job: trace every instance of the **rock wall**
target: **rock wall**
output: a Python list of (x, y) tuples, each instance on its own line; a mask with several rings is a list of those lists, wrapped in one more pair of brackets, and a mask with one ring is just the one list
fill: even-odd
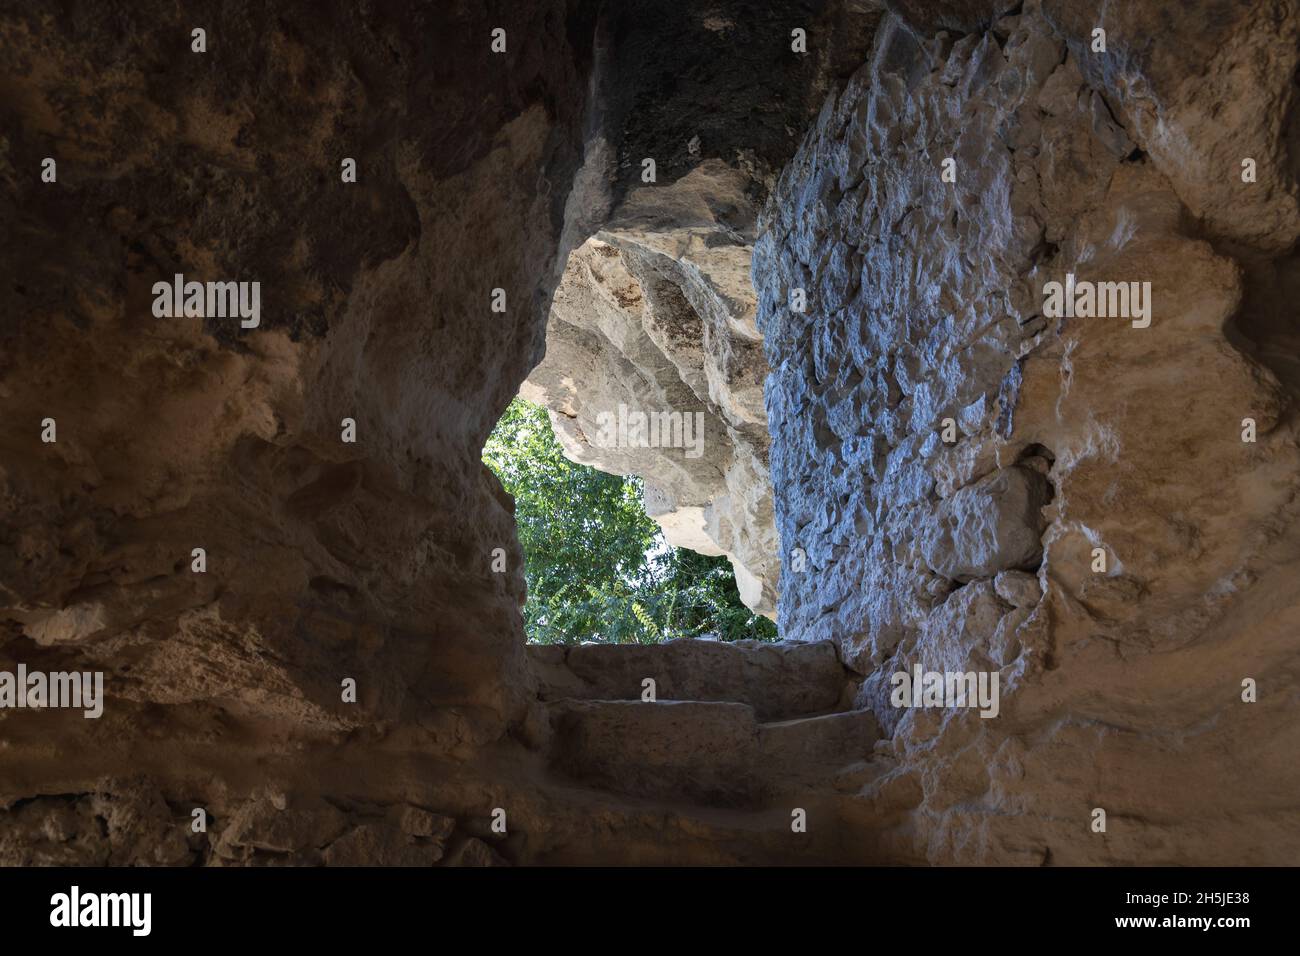
[[(575, 233), (595, 234), (571, 254), (552, 305), (544, 361), (530, 373), (522, 395), (549, 408), (556, 433), (570, 459), (616, 474), (637, 474), (645, 480), (645, 505), (673, 545), (731, 559), (742, 600), (756, 612), (775, 617), (780, 558), (772, 507), (763, 384), (768, 372), (755, 319), (755, 294), (749, 275), (759, 206), (832, 84), (846, 78), (862, 60), (881, 14), (873, 4), (830, 2), (760, 5), (731, 2), (711, 5), (621, 3), (611, 17), (594, 79), (599, 118), (569, 205)], [(661, 444), (657, 433), (644, 444), (601, 434), (601, 421), (618, 418), (621, 408), (632, 414), (677, 414), (699, 423), (690, 440)], [(818, 38), (807, 54), (794, 52), (790, 33), (798, 28)]]
[[(1296, 784), (1294, 627), (1297, 620), (1295, 362), (1285, 356), (1300, 329), (1287, 303), (1297, 275), (1297, 11), (1294, 4), (1097, 5), (1029, 2), (984, 30), (956, 35), (887, 19), (867, 65), (824, 108), (768, 202), (753, 259), (759, 325), (773, 372), (766, 387), (772, 478), (783, 551), (779, 621), (787, 638), (834, 640), (865, 679), (859, 697), (890, 733), (897, 767), (865, 792), (892, 785), (916, 822), (915, 846), (931, 861), (1114, 862), (1289, 862), (1300, 819), (1283, 805)], [(1000, 674), (1001, 715), (897, 708), (891, 700), (894, 673), (926, 670)], [(1070, 274), (1082, 282), (1150, 282), (1149, 318), (1052, 316), (1045, 285)], [(1091, 834), (1088, 815), (1099, 806), (1111, 814), (1109, 834)], [(1242, 702), (1244, 678), (1270, 688), (1268, 701)], [(1093, 52), (1096, 26), (1106, 29), (1107, 52)], [(796, 289), (806, 290), (806, 310), (790, 307)], [(1259, 440), (1243, 441), (1250, 418)]]
[[(1300, 835), (1296, 811), (1297, 444), (1297, 13), (1294, 2), (1155, 4), (948, 2), (675, 3), (550, 0), (510, 3), (96, 5), (50, 9), (0, 0), (0, 629), (0, 670), (102, 672), (104, 712), (0, 706), (0, 864), (848, 863), (1291, 863)], [(694, 642), (644, 649), (526, 651), (518, 611), (525, 594), (509, 501), (479, 461), (482, 440), (531, 370), (575, 456), (648, 477), (655, 508), (674, 534), (733, 556), (753, 607), (778, 610), (787, 643), (759, 649)], [(705, 455), (620, 456), (589, 441), (596, 414), (621, 401), (706, 414)], [(996, 719), (964, 709), (895, 709), (890, 677), (909, 666), (997, 673), (1003, 693)], [(1150, 322), (1046, 315), (1043, 286), (1066, 278), (1151, 282)], [(155, 282), (260, 281), (260, 322), (154, 313)], [(793, 28), (807, 30), (808, 54), (791, 51)]]
[[(749, 281), (750, 248), (736, 228), (718, 220), (713, 210), (722, 202), (741, 228), (751, 231), (758, 212), (743, 194), (744, 177), (715, 159), (674, 184), (635, 192), (628, 211), (630, 225), (607, 227), (571, 254), (551, 310), (546, 359), (532, 372), (521, 394), (550, 408), (556, 434), (570, 459), (614, 473), (642, 475), (647, 513), (658, 520), (669, 544), (731, 559), (742, 599), (755, 611), (774, 617), (779, 555), (767, 469), (767, 436), (762, 389), (767, 370), (754, 320), (754, 296)], [(648, 434), (644, 443), (609, 432), (609, 423), (635, 415), (658, 416), (677, 416), (679, 431)], [(637, 227), (641, 217), (658, 219), (652, 228)]]
[[(519, 613), (523, 583), (510, 503), (478, 458), (484, 439), (542, 349), (546, 306), (560, 267), (564, 204), (579, 162), (595, 26), (590, 7), (560, 0), (486, 9), (482, 3), (96, 5), (71, 9), (0, 3), (0, 240), (6, 248), (0, 302), (0, 670), (102, 671), (107, 701), (100, 720), (65, 711), (2, 710), (1, 862), (217, 862), (302, 852), (309, 861), (338, 837), (349, 860), (375, 838), (374, 862), (430, 857), (446, 823), (419, 816), (435, 808), (446, 818), (478, 802), (464, 786), (444, 792), (428, 765), (463, 758), (522, 719), (532, 698)], [(157, 318), (151, 287), (180, 273), (192, 281), (261, 281), (261, 324), (245, 330), (236, 318)], [(188, 832), (194, 807), (212, 818), (205, 837)], [(508, 551), (510, 573), (491, 574), (492, 549)], [(491, 52), (491, 29), (507, 28), (507, 53)], [(506, 290), (507, 313), (490, 312), (493, 288)], [(43, 158), (56, 160), (56, 182), (42, 182)], [(193, 51), (193, 29), (206, 30), (206, 52)], [(343, 159), (356, 160), (356, 182), (343, 181)], [(343, 700), (343, 680), (356, 681), (356, 703)], [(42, 441), (44, 419), (55, 421), (56, 441)], [(205, 549), (206, 568), (196, 573), (192, 549)], [(344, 442), (345, 418), (355, 422), (355, 443)]]
[[(519, 4), (197, 4), (175, 9), (112, 3), (72, 10), (0, 3), (0, 207), (6, 256), (0, 293), (0, 670), (103, 674), (103, 715), (93, 720), (72, 709), (0, 708), (0, 864), (468, 863), (653, 859), (677, 862), (788, 858), (783, 841), (736, 839), (752, 822), (708, 828), (687, 808), (668, 817), (608, 790), (579, 787), (552, 768), (551, 718), (523, 644), (521, 563), (508, 499), (478, 459), (484, 438), (543, 351), (547, 312), (567, 259), (626, 200), (634, 156), (681, 116), (710, 117), (718, 82), (737, 88), (763, 76), (764, 115), (756, 120), (745, 107), (658, 154), (665, 188), (706, 162), (779, 168), (835, 68), (825, 46), (811, 59), (791, 55), (787, 18), (824, 33), (879, 11), (819, 2), (741, 16), (741, 4), (719, 4), (709, 17), (676, 4), (545, 1)], [(156, 313), (154, 284), (179, 274), (191, 282), (260, 282), (259, 320)], [(711, 42), (712, 75), (674, 96), (672, 84), (701, 38)], [(841, 72), (860, 59), (871, 34), (853, 29)], [(819, 700), (839, 701), (846, 676), (837, 663)], [(749, 714), (745, 701), (719, 701), (703, 716)], [(790, 730), (776, 728), (768, 747), (789, 746)], [(506, 50), (492, 51), (495, 28), (505, 29)], [(506, 551), (506, 573), (493, 572), (497, 548)]]

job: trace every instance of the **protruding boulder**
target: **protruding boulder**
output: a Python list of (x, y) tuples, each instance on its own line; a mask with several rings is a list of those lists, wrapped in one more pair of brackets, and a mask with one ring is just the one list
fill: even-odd
[(990, 577), (1004, 571), (1023, 570), (1035, 566), (1042, 556), (1042, 535), (1047, 523), (1041, 511), (1050, 500), (1050, 486), (1040, 474), (1025, 468), (1014, 466), (999, 470), (959, 490), (941, 505), (933, 521), (923, 532), (921, 547), (928, 566), (938, 574), (959, 581)]

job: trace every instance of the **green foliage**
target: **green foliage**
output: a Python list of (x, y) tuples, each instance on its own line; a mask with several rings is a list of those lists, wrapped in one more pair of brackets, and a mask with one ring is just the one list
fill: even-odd
[(656, 523), (644, 513), (639, 479), (615, 477), (565, 459), (544, 409), (516, 397), (485, 444), (483, 459), (516, 501), (516, 518), (524, 554), (528, 596), (523, 615), (529, 640), (540, 643), (573, 643), (590, 640), (612, 643), (653, 643), (668, 639), (712, 633), (724, 640), (777, 638), (773, 622), (753, 614), (741, 603), (730, 564), (724, 557), (709, 557), (667, 546)]

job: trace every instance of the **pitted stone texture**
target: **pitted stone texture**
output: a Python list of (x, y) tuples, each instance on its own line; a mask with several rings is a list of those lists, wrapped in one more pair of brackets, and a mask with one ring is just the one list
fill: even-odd
[[(830, 103), (778, 187), (767, 235), (755, 242), (756, 317), (772, 371), (765, 400), (782, 548), (807, 550), (780, 587), (790, 637), (835, 637), (867, 677), (856, 702), (891, 734), (847, 775), (829, 770), (807, 784), (811, 831), (792, 842), (787, 807), (695, 812), (701, 793), (749, 799), (803, 769), (755, 751), (765, 732), (740, 704), (603, 704), (644, 710), (591, 750), (607, 788), (546, 772), (543, 744), (564, 751), (566, 734), (543, 735), (517, 609), (523, 594), (508, 502), (478, 460), (483, 438), (541, 351), (545, 313), (567, 251), (607, 224), (637, 189), (637, 159), (661, 152), (664, 187), (711, 160), (754, 170), (752, 200), (797, 141), (808, 92), (826, 89), (822, 44), (805, 60), (786, 53), (791, 4), (739, 19), (752, 4), (614, 3), (616, 56), (593, 42), (600, 13), (581, 3), (512, 2), (510, 57), (486, 52), (491, 20), (482, 3), (248, 5), (211, 32), (209, 55), (183, 53), (191, 24), (180, 7), (105, 0), (52, 18), (34, 4), (0, 3), (0, 237), (6, 250), (0, 303), (0, 664), (105, 670), (108, 703), (101, 721), (62, 711), (0, 713), (0, 863), (311, 864), (361, 848), (379, 864), (438, 837), (446, 823), (398, 819), (396, 808), (436, 806), (442, 819), (485, 820), (485, 807), (509, 806), (511, 834), (489, 849), (512, 862), (825, 862), (1293, 864), (1298, 848), (1300, 561), (1294, 397), (1297, 393), (1294, 2), (1049, 3), (962, 38), (887, 28), (862, 75)], [(1052, 485), (1037, 597), (1018, 571), (962, 582), (931, 571), (920, 546), (946, 502), (987, 474), (1030, 467)], [(248, 335), (218, 320), (152, 320), (149, 283), (173, 274), (265, 281), (263, 327)], [(1042, 283), (1065, 276), (1153, 282), (1153, 324), (1041, 318)], [(887, 678), (909, 665), (999, 673), (1001, 714), (892, 708)], [(639, 237), (618, 251), (649, 293), (708, 301), (687, 266), (700, 260)], [(722, 352), (679, 381), (732, 417), (750, 406), (752, 385)], [(719, 206), (704, 240), (730, 255), (754, 239)], [(490, 860), (488, 842), (452, 834), (447, 857)], [(582, 167), (576, 207), (564, 207), (585, 149), (617, 168)], [(1086, 38), (1103, 16), (1112, 55), (1092, 56)], [(1111, 813), (1105, 839), (1087, 832), (1089, 808)], [(211, 810), (209, 834), (187, 835), (194, 806)], [(792, 287), (810, 291), (806, 315), (783, 310)], [(357, 184), (334, 179), (345, 155), (359, 159)], [(40, 159), (59, 158), (59, 183), (39, 182)], [(759, 161), (744, 146), (749, 115), (758, 117)], [(488, 570), (496, 546), (512, 554), (510, 575)], [(342, 417), (358, 420), (358, 445), (338, 442)], [(763, 103), (742, 95), (766, 61)], [(495, 286), (509, 292), (505, 317), (486, 311)], [(812, 25), (810, 40), (870, 36)], [(58, 444), (38, 442), (43, 417), (58, 419)], [(342, 677), (358, 679), (358, 704), (339, 702)], [(208, 549), (206, 574), (187, 571), (193, 547)], [(624, 784), (649, 780), (657, 799), (629, 796)], [(1243, 157), (1257, 159), (1259, 182), (1240, 182)], [(1245, 677), (1259, 681), (1259, 702), (1240, 701)], [(673, 212), (644, 232), (674, 236)]]
[[(479, 455), (486, 435), (542, 349), (545, 296), (559, 271), (560, 208), (580, 158), (585, 54), (569, 46), (592, 40), (562, 1), (521, 5), (511, 24), (533, 52), (494, 60), (482, 53), (493, 22), (481, 5), (457, 1), (418, 12), (334, 4), (262, 10), (209, 23), (207, 54), (189, 53), (190, 17), (173, 8), (117, 4), (80, 17), (52, 17), (18, 3), (0, 8), (0, 85), (23, 93), (7, 97), (0, 142), (0, 238), (13, 250), (0, 291), (0, 661), (27, 654), (25, 638), (83, 668), (105, 671), (111, 709), (133, 702), (194, 711), (194, 722), (175, 716), (181, 734), (215, 719), (281, 722), (282, 737), (409, 720), (429, 730), (470, 719), (433, 750), (496, 738), (527, 701), (519, 610), (524, 588), (512, 515)], [(261, 325), (244, 331), (234, 319), (153, 316), (151, 286), (179, 272), (193, 280), (261, 281)], [(107, 734), (108, 719), (78, 727), (79, 746), (126, 749), (139, 728)], [(511, 312), (484, 322), (493, 286), (507, 289)], [(512, 554), (510, 574), (492, 574), (487, 558), (497, 546)], [(59, 159), (56, 184), (28, 174), (49, 154)], [(343, 677), (358, 681), (356, 705), (339, 700)], [(357, 159), (357, 183), (341, 182), (341, 158)], [(56, 419), (58, 442), (41, 443), (40, 421)], [(191, 571), (193, 548), (207, 550), (206, 571)], [(355, 419), (357, 442), (341, 441), (343, 419)], [(443, 37), (436, 50), (420, 38), (431, 31)], [(462, 63), (452, 84), (445, 63)]]
[[(331, 805), (320, 802), (289, 806), (287, 799), (258, 796), (243, 803), (224, 824), (214, 842), (213, 853), (219, 862), (248, 864), (311, 853), (344, 837), (350, 830), (346, 814)], [(339, 859), (347, 859), (347, 845), (365, 838), (357, 834), (351, 841), (345, 839)]]
[(574, 647), (529, 645), (529, 655), (538, 677), (542, 700), (567, 699), (640, 700), (645, 678), (654, 679), (657, 700), (742, 702), (753, 707), (760, 720), (773, 720), (829, 711), (839, 706), (848, 682), (833, 643), (790, 643), (730, 642), (684, 639), (657, 645), (582, 645)]
[(997, 575), (994, 580), (994, 585), (997, 595), (1012, 606), (1020, 608), (1031, 608), (1042, 599), (1042, 589), (1036, 577), (1019, 571), (1007, 571)]
[[(1291, 184), (1276, 172), (1292, 154), (1290, 73), (1292, 23), (1265, 37), (1279, 5), (1240, 4), (1230, 14), (1195, 21), (1162, 4), (1164, 30), (1124, 31), (1118, 58), (1085, 60), (1086, 12), (1063, 34), (1032, 0), (983, 34), (925, 39), (887, 19), (870, 62), (824, 110), (769, 200), (753, 257), (759, 322), (772, 371), (767, 387), (772, 477), (783, 549), (807, 552), (808, 570), (782, 569), (780, 609), (784, 635), (839, 641), (845, 661), (866, 674), (857, 699), (891, 735), (896, 767), (869, 780), (865, 791), (900, 809), (910, 800), (922, 853), (933, 861), (1111, 862), (1192, 859), (1234, 860), (1243, 841), (1276, 861), (1293, 851), (1300, 818), (1275, 809), (1300, 782), (1298, 768), (1281, 756), (1296, 737), (1287, 719), (1240, 703), (1236, 673), (1263, 669), (1289, 684), (1297, 675), (1287, 636), (1300, 622), (1296, 535), (1300, 467), (1290, 410), (1300, 379), (1282, 355), (1300, 336), (1279, 305), (1293, 286), (1294, 254), (1263, 262), (1295, 241)], [(1150, 281), (1152, 324), (1134, 329), (1129, 316), (1046, 319), (1043, 286), (1070, 273), (1082, 281)], [(989, 673), (999, 677), (1001, 713), (894, 707), (889, 678), (912, 669)], [(1122, 842), (1080, 841), (1061, 807), (1104, 805), (1106, 793), (1129, 814)], [(1244, 184), (1225, 143), (1235, 134), (1276, 162), (1270, 183)], [(1228, 754), (1241, 745), (1255, 754), (1250, 798), (1242, 799)], [(1183, 34), (1216, 69), (1168, 69)], [(1009, 509), (983, 492), (1008, 474), (1025, 482)], [(1189, 823), (1233, 805), (1231, 832)], [(1121, 110), (1110, 94), (1145, 69), (1153, 95), (1134, 83)], [(809, 290), (806, 313), (788, 307), (794, 288)], [(1245, 416), (1261, 429), (1257, 444), (1240, 440)], [(1220, 102), (1226, 129), (1202, 127)], [(1253, 212), (1234, 224), (1225, 211), (1236, 202)], [(955, 159), (955, 183), (940, 176), (947, 158)]]
[(188, 813), (174, 812), (148, 780), (103, 780), (92, 792), (45, 794), (0, 811), (0, 866), (70, 866), (85, 867), (190, 865), (201, 860), (200, 838), (186, 839), (190, 832)]
[(958, 490), (940, 506), (934, 523), (922, 531), (921, 550), (928, 564), (935, 573), (960, 582), (990, 577), (1004, 571), (1037, 566), (1042, 554), (1042, 535), (1047, 524), (1041, 512), (1050, 500), (1050, 489), (1042, 475), (1022, 466), (998, 470)]
[[(549, 304), (568, 255), (623, 209), (654, 210), (636, 197), (641, 156), (658, 156), (661, 187), (721, 163), (743, 173), (744, 187), (667, 204), (653, 220), (618, 223), (645, 295), (680, 296), (700, 319), (693, 342), (669, 325), (652, 327), (687, 383), (738, 431), (761, 433), (761, 363), (743, 265), (757, 202), (834, 80), (858, 66), (881, 11), (857, 0), (711, 5), (519, 0), (494, 11), (475, 0), (379, 5), (328, 0), (239, 7), (238, 15), (210, 17), (207, 54), (189, 53), (190, 7), (109, 0), (52, 17), (40, 4), (0, 1), (0, 272), (0, 665), (104, 671), (107, 703), (100, 721), (64, 711), (0, 713), (0, 863), (421, 863), (440, 852), (471, 862), (491, 859), (486, 842), (442, 840), (446, 824), (508, 801), (517, 845), (491, 843), (508, 860), (562, 845), (581, 855), (594, 818), (512, 809), (563, 802), (523, 737), (539, 710), (521, 634), (523, 578), (509, 500), (479, 459), (485, 437), (542, 352)], [(737, 455), (697, 499), (661, 502), (688, 531), (732, 553), (775, 554), (764, 459), (736, 441)], [(262, 325), (151, 315), (151, 284), (180, 272), (192, 280), (261, 281)], [(748, 822), (695, 831), (696, 861), (756, 853), (707, 843), (742, 832), (772, 860), (790, 845)], [(680, 853), (696, 822), (658, 818), (665, 842)], [(608, 791), (594, 796), (606, 820), (645, 818)], [(757, 568), (742, 584), (753, 604), (772, 601), (770, 573)], [(814, 53), (795, 56), (787, 44), (791, 26), (808, 27)], [(144, 791), (107, 783), (125, 771), (151, 774)], [(185, 837), (194, 807), (209, 809), (209, 833)], [(43, 157), (58, 159), (58, 183), (40, 182)], [(58, 443), (40, 442), (42, 418), (57, 419)], [(506, 55), (488, 47), (495, 26), (509, 31)], [(357, 182), (340, 182), (342, 158), (357, 160)], [(340, 441), (342, 419), (356, 420), (356, 444)], [(194, 547), (207, 549), (206, 571), (189, 570)], [(492, 572), (494, 549), (506, 549), (509, 572)], [(490, 312), (494, 288), (506, 290), (506, 313)], [(356, 680), (356, 703), (340, 699), (347, 679)], [(702, 206), (716, 228), (685, 215)]]
[[(769, 420), (780, 445), (772, 461), (783, 550), (803, 549), (811, 566), (804, 574), (784, 569), (781, 623), (786, 634), (844, 641), (846, 659), (867, 670), (887, 657), (906, 633), (914, 633), (956, 583), (1032, 564), (1047, 481), (1032, 470), (997, 471), (1015, 464), (1014, 453), (998, 450), (1016, 403), (1021, 361), (1045, 330), (1037, 278), (1058, 226), (1043, 204), (1073, 210), (1099, 198), (1122, 156), (1093, 131), (1095, 117), (1077, 70), (1041, 18), (1026, 17), (1012, 24), (1005, 44), (988, 33), (922, 43), (894, 20), (882, 28), (872, 60), (826, 108), (774, 192), (755, 251), (754, 278), (760, 293), (759, 323), (773, 370), (766, 389)], [(806, 313), (788, 307), (795, 289), (808, 293)], [(956, 183), (942, 177), (946, 159), (955, 160)], [(947, 445), (941, 436), (955, 428), (958, 441)]]
[[(31, 4), (0, 2), (0, 239), (6, 250), (0, 292), (0, 665), (104, 672), (103, 719), (9, 709), (1, 713), (3, 862), (154, 863), (320, 859), (320, 848), (364, 821), (335, 821), (318, 786), (402, 806), (431, 784), (381, 794), (412, 752), (432, 761), (498, 740), (533, 700), (522, 644), (523, 573), (510, 503), (480, 459), (483, 441), (543, 348), (546, 302), (561, 269), (562, 208), (581, 157), (594, 22), (580, 4), (546, 0), (511, 5), (511, 53), (497, 58), (487, 48), (495, 16), (475, 1), (393, 6), (295, 2), (207, 17), (166, 4), (107, 1), (63, 17)], [(179, 273), (192, 280), (261, 282), (261, 325), (242, 331), (236, 319), (154, 316), (152, 286)], [(248, 796), (268, 767), (285, 768), (288, 810), (267, 810)], [(193, 806), (212, 807), (210, 857), (161, 834), (187, 832)], [(124, 804), (151, 818), (135, 837), (100, 833), (97, 820)], [(99, 778), (149, 772), (149, 800), (98, 790)], [(349, 859), (403, 845), (383, 827), (354, 836)], [(359, 749), (346, 776), (329, 769), (352, 732)], [(492, 288), (508, 291), (508, 314), (489, 313)], [(207, 28), (208, 53), (190, 53), (190, 30)], [(57, 443), (41, 443), (41, 419), (57, 420)], [(45, 156), (58, 159), (57, 183), (40, 181)], [(510, 555), (510, 572), (492, 573), (493, 548)], [(357, 182), (341, 182), (342, 158), (357, 160)], [(342, 419), (355, 419), (357, 442), (341, 442)], [(196, 547), (207, 550), (206, 571), (190, 570)], [(347, 678), (357, 681), (355, 704), (340, 697)]]

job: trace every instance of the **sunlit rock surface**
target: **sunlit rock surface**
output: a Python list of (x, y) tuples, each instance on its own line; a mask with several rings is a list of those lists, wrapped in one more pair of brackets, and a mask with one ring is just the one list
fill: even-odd
[[(644, 192), (659, 203), (665, 193), (686, 192), (690, 198), (674, 204), (668, 232), (609, 228), (571, 254), (552, 308), (546, 358), (525, 383), (523, 395), (550, 407), (555, 431), (570, 459), (618, 474), (642, 475), (647, 512), (659, 521), (669, 544), (731, 558), (742, 599), (756, 611), (775, 617), (775, 584), (780, 570), (767, 469), (767, 436), (762, 389), (767, 370), (754, 320), (754, 297), (748, 274), (751, 249), (733, 229), (716, 221), (705, 202), (730, 195), (740, 223), (750, 230), (757, 212), (742, 196), (743, 178), (720, 166), (672, 185)], [(643, 436), (618, 425), (632, 414), (670, 423)]]
[[(870, 62), (824, 110), (768, 201), (754, 257), (760, 328), (773, 372), (767, 390), (772, 482), (783, 549), (808, 554), (807, 570), (782, 569), (780, 622), (786, 638), (835, 640), (865, 679), (859, 698), (891, 733), (896, 769), (867, 788), (902, 787), (918, 823), (915, 846), (932, 862), (1182, 862), (1285, 861), (1294, 855), (1300, 818), (1282, 805), (1297, 783), (1293, 639), (1297, 619), (1295, 497), (1300, 481), (1293, 424), (1295, 317), (1281, 318), (1296, 274), (1295, 6), (1202, 4), (1204, 15), (1151, 3), (1081, 12), (1086, 5), (1029, 3), (985, 32), (924, 38), (892, 19), (882, 26)], [(987, 720), (972, 710), (898, 710), (890, 700), (893, 673), (923, 669), (999, 673), (1001, 715)], [(1044, 286), (1069, 274), (1081, 281), (1150, 282), (1149, 317), (1049, 317)], [(1244, 678), (1272, 687), (1272, 703), (1242, 703)], [(1108, 835), (1088, 840), (1088, 814), (1099, 806), (1112, 816)], [(1111, 57), (1090, 52), (1093, 25), (1107, 26)], [(1258, 159), (1258, 181), (1242, 181), (1244, 155)], [(807, 289), (807, 311), (790, 308), (793, 289)], [(1244, 419), (1256, 423), (1258, 442), (1243, 442)]]
[[(831, 2), (799, 6), (729, 3), (710, 5), (625, 3), (612, 18), (607, 74), (597, 74), (604, 122), (589, 139), (568, 209), (569, 234), (596, 233), (570, 255), (552, 306), (544, 361), (529, 375), (522, 394), (550, 409), (554, 429), (570, 459), (616, 474), (645, 478), (645, 505), (673, 545), (731, 559), (742, 601), (757, 612), (775, 618), (780, 556), (772, 509), (763, 385), (768, 372), (756, 323), (750, 264), (759, 206), (829, 87), (858, 66), (881, 14), (873, 3)], [(700, 423), (693, 442), (602, 438), (600, 423), (618, 418), (621, 409), (638, 414), (678, 414)], [(797, 27), (818, 36), (813, 55), (792, 52), (791, 31)]]

